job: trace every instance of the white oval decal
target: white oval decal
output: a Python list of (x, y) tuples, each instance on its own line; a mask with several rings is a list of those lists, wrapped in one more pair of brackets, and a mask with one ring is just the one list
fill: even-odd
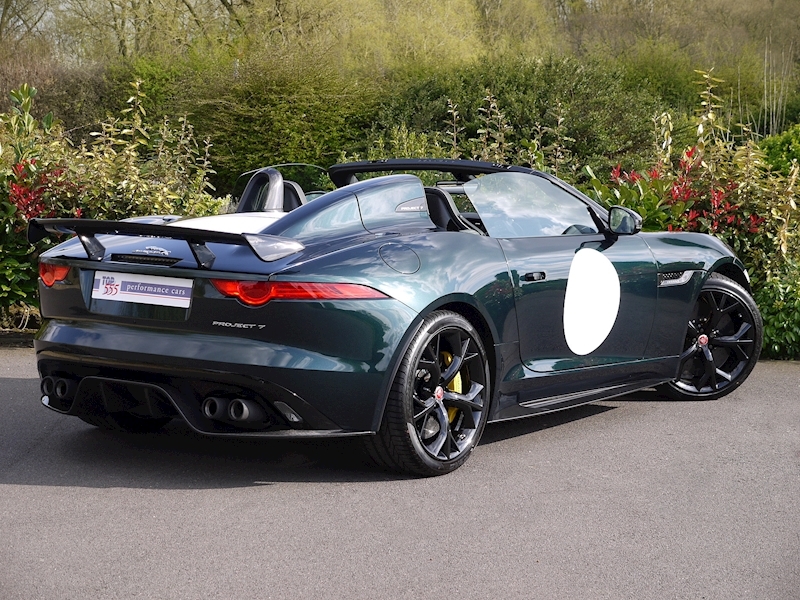
[(578, 251), (574, 257), (569, 272), (565, 296), (563, 317), (565, 338), (571, 351), (578, 355), (587, 355), (599, 347), (605, 340), (613, 328), (618, 313), (620, 301), (620, 287), (619, 278), (615, 268), (609, 259), (597, 250), (585, 248)]

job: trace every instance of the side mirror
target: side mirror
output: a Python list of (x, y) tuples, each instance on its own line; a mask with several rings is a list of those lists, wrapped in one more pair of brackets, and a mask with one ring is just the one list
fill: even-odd
[(612, 206), (609, 211), (609, 230), (613, 233), (619, 235), (632, 235), (641, 231), (642, 225), (642, 217), (634, 211), (628, 208), (621, 206)]

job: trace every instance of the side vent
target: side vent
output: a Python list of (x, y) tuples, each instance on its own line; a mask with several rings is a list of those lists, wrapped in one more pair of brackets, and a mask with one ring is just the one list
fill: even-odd
[(695, 271), (689, 270), (687, 271), (682, 271), (659, 273), (658, 276), (658, 283), (659, 287), (666, 287), (682, 285), (688, 282), (692, 277)]

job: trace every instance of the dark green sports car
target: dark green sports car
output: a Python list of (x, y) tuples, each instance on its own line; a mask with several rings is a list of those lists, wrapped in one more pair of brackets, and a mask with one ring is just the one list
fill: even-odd
[(43, 405), (100, 427), (135, 432), (159, 430), (172, 418), (182, 418), (192, 429), (208, 435), (278, 437), (363, 436), (370, 454), (383, 466), (411, 474), (440, 475), (461, 466), (478, 443), (486, 423), (531, 416), (659, 385), (679, 399), (714, 399), (737, 389), (754, 367), (762, 342), (762, 320), (749, 292), (748, 272), (728, 247), (717, 238), (695, 233), (640, 233), (641, 217), (625, 207), (603, 208), (557, 178), (527, 168), (459, 160), (399, 159), (336, 165), (314, 183), (289, 180), (285, 169), (269, 167), (252, 173), (235, 213), (201, 218), (150, 217), (121, 221), (46, 219), (30, 221), (31, 242), (57, 232), (76, 235), (40, 256), (41, 311), (46, 320), (35, 341)]

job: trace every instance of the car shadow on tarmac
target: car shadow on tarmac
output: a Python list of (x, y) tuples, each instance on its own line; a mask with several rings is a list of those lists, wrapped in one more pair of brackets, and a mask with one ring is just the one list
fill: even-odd
[[(384, 471), (375, 465), (365, 452), (361, 438), (296, 440), (212, 438), (196, 433), (180, 420), (173, 420), (160, 432), (153, 434), (130, 434), (104, 431), (86, 424), (76, 418), (54, 414), (39, 406), (29, 407), (36, 391), (24, 380), (17, 380), (25, 389), (24, 396), (0, 429), (6, 429), (0, 448), (0, 484), (45, 485), (91, 487), (123, 487), (161, 489), (194, 489), (242, 487), (282, 482), (354, 482), (402, 480), (409, 478)], [(599, 404), (591, 404), (540, 416), (488, 425), (479, 445), (491, 445), (604, 413), (615, 407)]]

